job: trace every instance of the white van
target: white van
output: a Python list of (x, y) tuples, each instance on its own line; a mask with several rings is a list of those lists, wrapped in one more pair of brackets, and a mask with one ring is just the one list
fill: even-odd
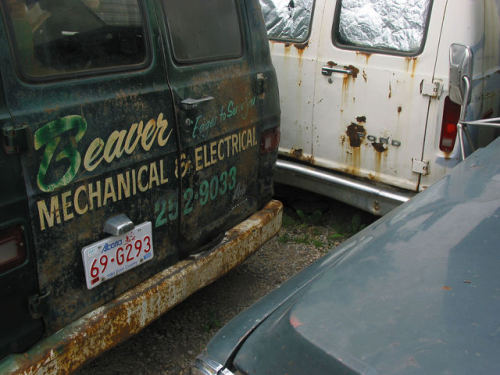
[[(291, 0), (260, 0), (269, 38), (272, 57), (278, 76), (282, 114), (281, 139), (276, 181), (322, 193), (379, 215), (383, 214), (436, 181), (459, 161), (456, 123), (460, 114), (460, 105), (450, 100), (448, 93), (450, 64), (449, 57), (452, 44), (464, 45), (472, 52), (471, 99), (467, 109), (467, 120), (495, 117), (500, 113), (500, 6), (499, 0)], [(494, 137), (496, 129), (484, 128), (471, 133), (476, 147), (486, 144)]]

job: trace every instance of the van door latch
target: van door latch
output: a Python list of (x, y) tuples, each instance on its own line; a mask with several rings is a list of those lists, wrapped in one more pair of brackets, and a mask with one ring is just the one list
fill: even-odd
[(2, 129), (2, 144), (6, 154), (20, 154), (28, 149), (28, 142), (27, 138), (28, 134), (28, 125), (20, 125), (16, 126), (10, 125), (5, 125)]
[(413, 157), (412, 162), (412, 172), (413, 172), (424, 175), (424, 176), (429, 174), (429, 161), (421, 160), (414, 158)]
[(215, 99), (211, 96), (206, 96), (201, 98), (195, 99), (191, 98), (187, 98), (181, 101), (181, 105), (182, 109), (187, 111), (190, 110), (197, 108), (199, 104), (201, 104)]
[(441, 96), (443, 89), (443, 85), (442, 81), (438, 80), (434, 80), (433, 82), (426, 82), (426, 80), (422, 80), (420, 84), (420, 91), (421, 95), (426, 96), (428, 96), (434, 98), (438, 98)]

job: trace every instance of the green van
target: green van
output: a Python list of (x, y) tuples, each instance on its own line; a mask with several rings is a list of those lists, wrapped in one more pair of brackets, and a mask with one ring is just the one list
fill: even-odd
[(0, 124), (3, 148), (0, 152), (0, 289), (0, 373), (45, 371), (68, 372), (136, 332), (183, 299), (237, 265), (278, 231), (281, 221), (281, 203), (272, 200), (272, 173), (277, 154), (280, 114), (276, 76), (270, 60), (266, 34), (258, 1), (222, 0), (1, 0), (0, 37)]

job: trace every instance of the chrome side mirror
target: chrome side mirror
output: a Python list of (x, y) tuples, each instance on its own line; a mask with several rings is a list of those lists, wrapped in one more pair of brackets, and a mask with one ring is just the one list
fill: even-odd
[(467, 105), (470, 100), (470, 88), (466, 82), (471, 82), (472, 78), (472, 72), (473, 54), (470, 47), (459, 44), (451, 44), (449, 51), (450, 66), (449, 83), (449, 98), (455, 103), (461, 105)]

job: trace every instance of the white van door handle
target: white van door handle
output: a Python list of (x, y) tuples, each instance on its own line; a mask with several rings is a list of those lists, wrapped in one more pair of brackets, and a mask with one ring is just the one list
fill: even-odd
[(333, 72), (334, 73), (340, 73), (350, 75), (354, 74), (353, 73), (353, 71), (349, 69), (339, 68), (328, 66), (323, 66), (321, 71), (323, 75), (327, 76), (331, 76)]
[(214, 99), (214, 97), (210, 96), (206, 96), (201, 98), (195, 99), (191, 98), (187, 98), (181, 101), (181, 107), (185, 110), (190, 110), (198, 107), (199, 104), (210, 101)]

